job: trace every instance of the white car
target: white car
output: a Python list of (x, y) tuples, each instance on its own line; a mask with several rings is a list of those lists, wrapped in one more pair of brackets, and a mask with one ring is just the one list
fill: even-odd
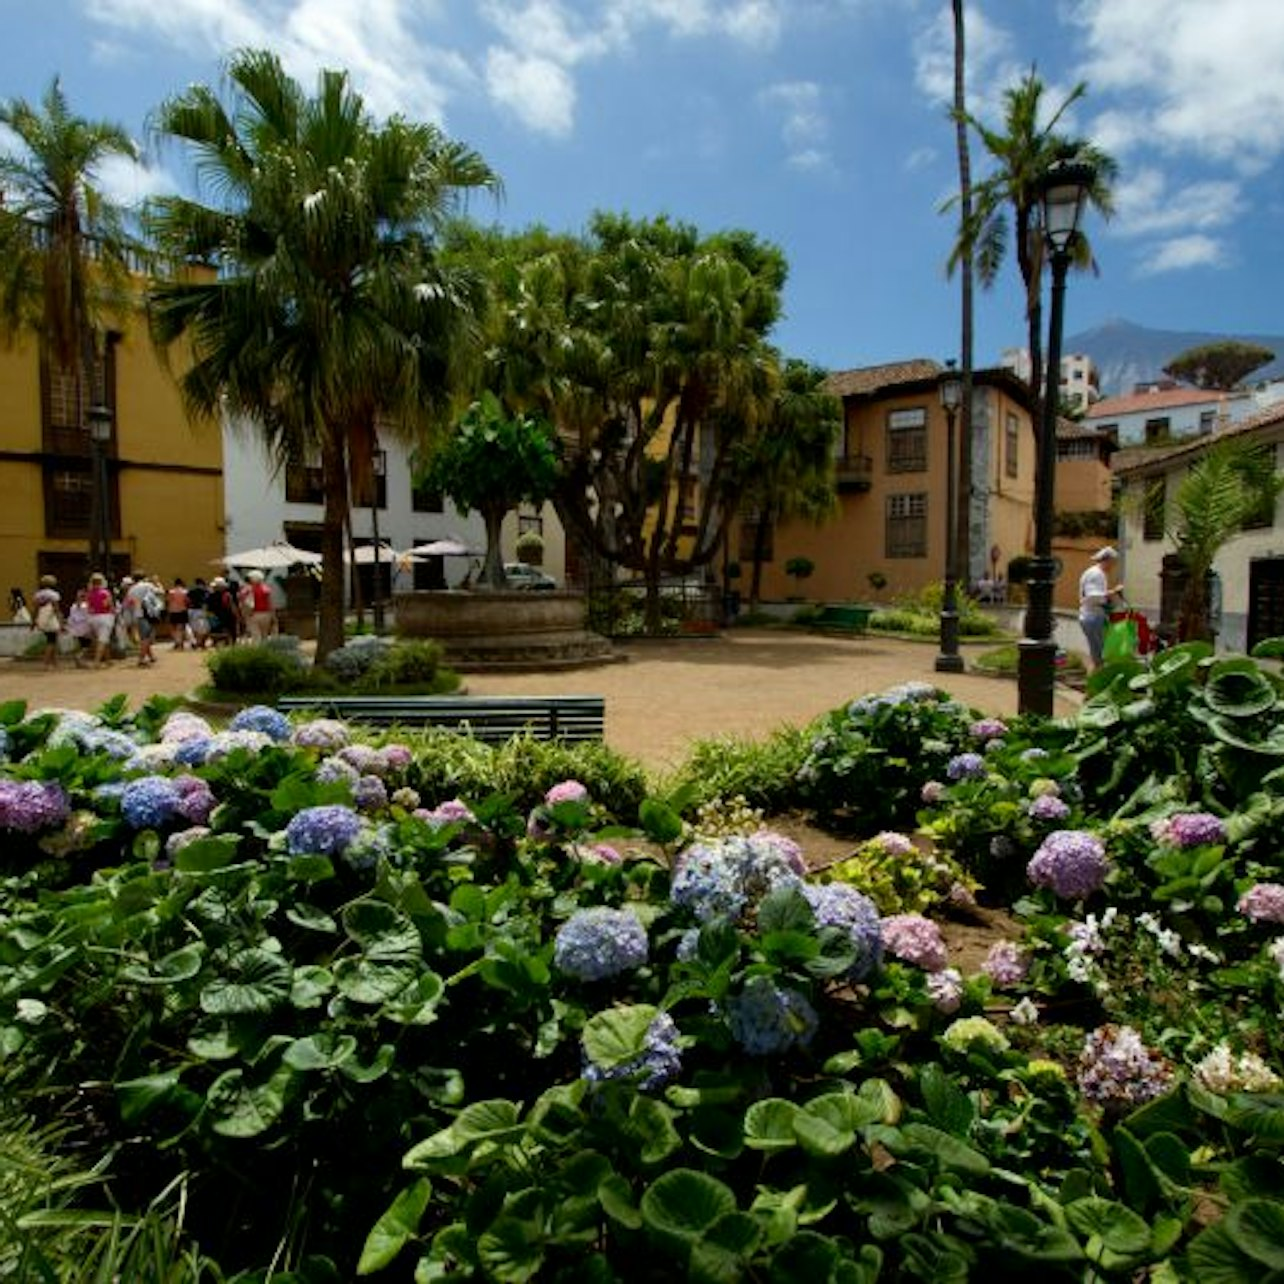
[(558, 586), (556, 580), (540, 570), (525, 563), (504, 563), (503, 569), (510, 587), (518, 590), (545, 591), (555, 590)]

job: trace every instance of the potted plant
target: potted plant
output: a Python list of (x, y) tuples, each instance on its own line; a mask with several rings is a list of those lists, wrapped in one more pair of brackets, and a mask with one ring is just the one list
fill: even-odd
[(866, 578), (873, 592), (876, 596), (887, 586), (888, 582), (887, 576), (880, 571), (875, 570), (869, 573)]
[(544, 553), (544, 541), (542, 535), (535, 531), (525, 531), (518, 536), (515, 547), (516, 555), (518, 560), (530, 566), (542, 566)]
[[(811, 559), (804, 556), (796, 556), (788, 559), (784, 566), (785, 573), (795, 580), (801, 587), (801, 582), (811, 576), (815, 569), (815, 564)], [(801, 593), (790, 596), (789, 601), (799, 601), (803, 600)]]

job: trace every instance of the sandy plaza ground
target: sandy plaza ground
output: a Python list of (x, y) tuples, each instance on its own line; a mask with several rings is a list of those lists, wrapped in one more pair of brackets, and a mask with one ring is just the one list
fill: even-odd
[[(1001, 716), (1016, 712), (1016, 683), (982, 676), (935, 673), (936, 646), (873, 637), (845, 638), (770, 631), (744, 631), (718, 637), (628, 642), (618, 647), (625, 661), (596, 667), (517, 673), (467, 673), (462, 676), (468, 692), (475, 695), (601, 694), (606, 700), (606, 743), (658, 772), (681, 761), (689, 741), (723, 735), (757, 739), (781, 726), (801, 724), (856, 697), (909, 680), (932, 681), (980, 711)], [(92, 710), (116, 693), (124, 693), (134, 706), (154, 693), (189, 695), (206, 680), (205, 653), (172, 650), (168, 643), (157, 644), (157, 664), (141, 669), (131, 660), (118, 661), (105, 670), (77, 670), (68, 659), (52, 674), (27, 661), (0, 660), (0, 699), (25, 699), (30, 707), (69, 707)], [(1058, 694), (1058, 713), (1071, 713), (1078, 699), (1070, 692)]]

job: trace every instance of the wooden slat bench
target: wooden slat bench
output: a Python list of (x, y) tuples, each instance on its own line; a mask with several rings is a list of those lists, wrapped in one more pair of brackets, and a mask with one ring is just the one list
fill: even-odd
[(874, 608), (862, 605), (844, 604), (842, 605), (825, 605), (812, 623), (812, 627), (821, 630), (862, 634), (866, 632)]
[(598, 696), (419, 697), (315, 695), (279, 697), (277, 707), (284, 712), (304, 712), (374, 725), (443, 726), (488, 742), (502, 742), (525, 733), (542, 740), (588, 741), (603, 738), (605, 698)]

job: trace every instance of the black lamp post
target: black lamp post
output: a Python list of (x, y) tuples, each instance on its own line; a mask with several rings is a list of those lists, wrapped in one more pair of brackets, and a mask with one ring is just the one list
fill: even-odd
[(373, 601), (373, 622), (376, 633), (382, 633), (384, 625), (384, 600), (382, 590), (382, 575), (383, 553), (380, 536), (378, 515), (380, 500), (380, 483), (386, 472), (386, 460), (384, 454), (379, 448), (376, 437), (372, 458), (373, 490), (371, 509), (374, 552)]
[(111, 581), (111, 518), (109, 480), (106, 456), (106, 448), (111, 439), (113, 418), (111, 409), (103, 403), (93, 403), (88, 408), (86, 414), (91, 449), (92, 491), (89, 550), (90, 573), (99, 570)]
[(946, 416), (947, 430), (946, 445), (945, 562), (943, 600), (940, 615), (940, 649), (935, 661), (935, 671), (959, 673), (963, 671), (964, 663), (959, 651), (959, 617), (957, 607), (957, 537), (955, 513), (957, 504), (956, 417), (962, 403), (963, 389), (961, 377), (952, 359), (947, 361), (939, 385), (940, 400)]
[(1060, 367), (1065, 284), (1081, 216), (1096, 173), (1089, 164), (1067, 160), (1050, 165), (1042, 184), (1043, 231), (1051, 264), (1050, 324), (1046, 358), (1046, 374), (1037, 457), (1034, 506), (1035, 529), (1034, 553), (1029, 566), (1025, 636), (1019, 644), (1018, 701), (1019, 712), (1051, 716), (1054, 709), (1055, 664), (1056, 652), (1052, 606), (1056, 566), (1052, 554), (1056, 457), (1056, 427), (1059, 407)]

